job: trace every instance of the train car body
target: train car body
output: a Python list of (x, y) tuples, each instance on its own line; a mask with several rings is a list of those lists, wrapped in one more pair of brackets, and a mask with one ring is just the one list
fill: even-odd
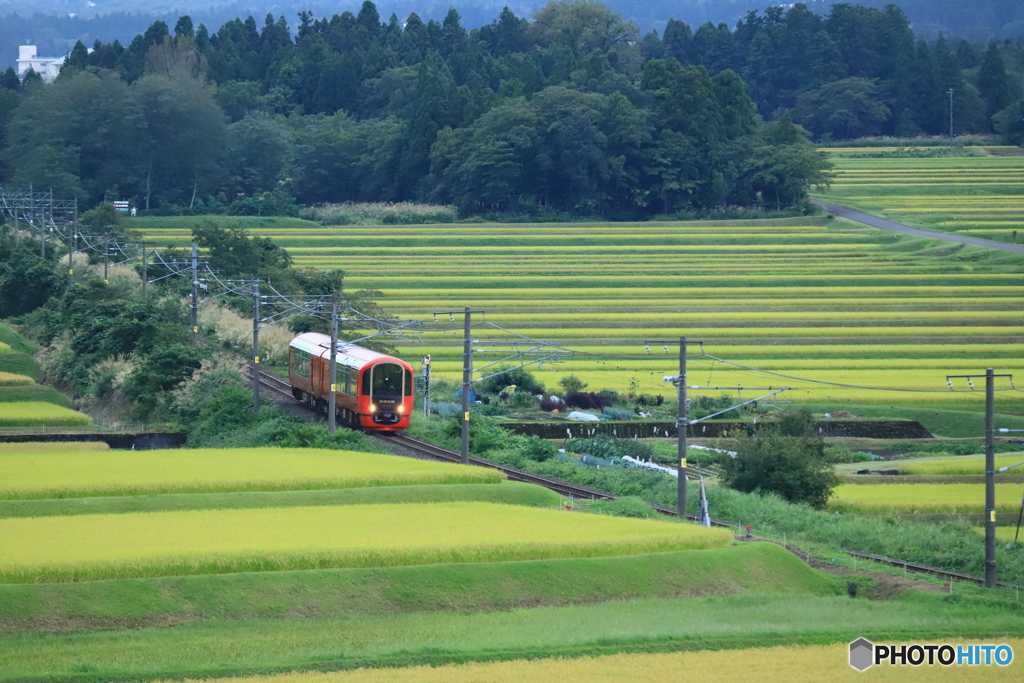
[[(345, 345), (341, 342), (337, 355), (337, 368), (335, 392), (336, 414), (338, 420), (370, 431), (396, 431), (406, 429), (413, 409), (414, 387), (412, 367), (403, 360), (354, 345)], [(328, 411), (330, 384), (330, 336), (316, 333), (305, 333), (294, 338), (289, 345), (289, 381), (296, 398), (324, 412)]]

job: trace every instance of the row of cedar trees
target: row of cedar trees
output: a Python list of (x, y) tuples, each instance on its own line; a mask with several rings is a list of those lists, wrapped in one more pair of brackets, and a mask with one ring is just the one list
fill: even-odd
[[(467, 33), (453, 9), (442, 23), (381, 18), (370, 1), (359, 11), (317, 20), (303, 11), (294, 40), (285, 19), (268, 16), (261, 30), (252, 18), (227, 22), (214, 34), (184, 15), (171, 30), (159, 21), (125, 47), (117, 43), (75, 47), (56, 83), (18, 82), (12, 71), (0, 79), (0, 181), (9, 186), (48, 187), (61, 196), (76, 195), (86, 207), (108, 198), (132, 198), (145, 210), (271, 214), (295, 212), (295, 204), (348, 201), (417, 201), (457, 205), (464, 214), (511, 212), (527, 215), (639, 218), (734, 205), (777, 209), (802, 203), (810, 186), (828, 183), (828, 165), (793, 119), (819, 136), (938, 133), (948, 127), (947, 90), (953, 87), (957, 132), (990, 132), (1024, 95), (1015, 72), (1022, 53), (1019, 44), (951, 47), (945, 40), (915, 43), (908, 21), (893, 4), (882, 10), (838, 4), (823, 18), (799, 5), (750, 14), (734, 28), (669, 21), (663, 35), (645, 34), (598, 2), (549, 3), (528, 22), (506, 8), (493, 23)], [(1006, 116), (1012, 129), (1022, 117)]]

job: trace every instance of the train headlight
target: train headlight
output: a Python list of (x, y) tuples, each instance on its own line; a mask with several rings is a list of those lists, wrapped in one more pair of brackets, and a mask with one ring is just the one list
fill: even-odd
[(377, 406), (374, 404), (370, 404), (369, 409), (372, 412), (376, 412), (377, 410)]
[(397, 411), (399, 414), (403, 414), (405, 412), (405, 408), (404, 404), (399, 404), (397, 407)]

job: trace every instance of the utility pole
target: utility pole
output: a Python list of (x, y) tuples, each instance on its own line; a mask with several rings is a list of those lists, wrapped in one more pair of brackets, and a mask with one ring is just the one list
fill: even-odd
[(109, 284), (108, 270), (109, 268), (109, 236), (104, 236), (104, 263), (103, 278), (105, 284)]
[(472, 380), (473, 362), (473, 352), (471, 334), (471, 308), (467, 306), (464, 312), (464, 336), (462, 406), (461, 443), (461, 464), (469, 464), (469, 431), (470, 409), (470, 389)]
[(678, 466), (677, 489), (677, 506), (678, 514), (681, 519), (686, 519), (687, 489), (686, 485), (687, 479), (685, 474), (687, 449), (687, 428), (688, 412), (686, 402), (687, 355), (687, 342), (685, 336), (681, 336), (679, 343), (679, 381), (677, 385), (678, 402), (677, 421), (677, 435), (678, 447), (677, 456)]
[(987, 368), (986, 373), (985, 456), (985, 484), (986, 488), (985, 517), (985, 583), (987, 588), (994, 588), (996, 584), (996, 548), (995, 493), (994, 394), (994, 376), (992, 368)]
[(194, 242), (191, 246), (191, 273), (192, 277), (191, 300), (192, 341), (194, 345), (198, 345), (199, 341), (198, 334), (198, 284), (199, 286), (198, 275), (197, 246)]
[(424, 382), (423, 401), (423, 414), (424, 418), (429, 418), (430, 413), (429, 408), (430, 382), (431, 362), (431, 356), (428, 354), (423, 357), (422, 377)]
[(338, 290), (333, 290), (331, 296), (331, 337), (329, 379), (328, 416), (328, 425), (329, 433), (333, 435), (336, 430), (337, 352), (339, 319), (338, 306)]
[[(947, 376), (947, 385), (953, 390), (952, 379), (966, 379), (971, 391), (974, 391), (973, 378), (985, 377), (985, 585), (989, 588), (996, 588), (997, 576), (996, 547), (995, 473), (995, 450), (994, 399), (996, 378), (1008, 378), (1012, 381), (1012, 374), (995, 375), (992, 368), (988, 368), (984, 375), (969, 375)], [(1007, 467), (998, 471), (1006, 471)]]
[(949, 129), (950, 145), (952, 148), (954, 139), (953, 128), (953, 99), (954, 89), (950, 88), (947, 93), (949, 98)]
[(260, 402), (259, 365), (260, 361), (259, 352), (260, 305), (259, 280), (255, 280), (251, 285), (251, 289), (253, 298), (253, 330), (252, 353), (253, 361), (251, 366), (252, 370), (253, 410), (258, 412), (260, 408)]
[(144, 303), (148, 302), (147, 295), (147, 284), (148, 280), (147, 261), (147, 254), (146, 243), (142, 241), (142, 294)]

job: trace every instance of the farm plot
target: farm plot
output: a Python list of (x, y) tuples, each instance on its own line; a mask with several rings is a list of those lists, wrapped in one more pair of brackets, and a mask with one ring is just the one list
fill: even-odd
[(951, 158), (847, 158), (838, 155), (833, 158), (838, 177), (829, 192), (821, 195), (823, 199), (874, 213), (918, 227), (1013, 243), (1024, 243), (1024, 157), (1013, 156)]
[[(270, 676), (221, 679), (219, 683), (457, 683), (483, 681), (490, 683), (525, 683), (535, 681), (585, 680), (589, 683), (617, 683), (624, 680), (650, 681), (665, 680), (699, 680), (705, 683), (728, 683), (741, 680), (776, 681), (862, 681), (864, 675), (845, 664), (849, 655), (848, 644), (767, 647), (730, 650), (645, 654), (619, 654), (597, 657), (519, 660), (503, 662), (475, 662), (437, 667), (421, 666), (398, 669), (366, 669), (344, 672), (322, 673), (293, 673)], [(961, 683), (996, 681), (1015, 681), (1020, 674), (1019, 665), (975, 667), (946, 667), (925, 665), (917, 668), (889, 666), (873, 667), (871, 680), (896, 682), (913, 681), (957, 681)], [(1020, 651), (1024, 640), (1003, 638), (997, 641)], [(771, 665), (771, 673), (766, 675), (767, 662)]]
[[(844, 484), (835, 488), (835, 496), (829, 502), (830, 509), (867, 514), (899, 514), (970, 513), (983, 512), (985, 507), (984, 484), (954, 484), (890, 484), (868, 485)], [(1009, 513), (1019, 509), (1021, 488), (1019, 484), (1000, 484), (996, 483), (996, 512)]]
[(375, 454), (333, 450), (269, 448), (215, 449), (134, 451), (20, 453), (0, 452), (0, 470), (3, 482), (0, 486), (0, 498), (12, 500), (175, 493), (206, 493), (240, 491), (314, 490), (419, 484), (498, 483), (504, 478), (499, 471)]
[[(958, 456), (938, 458), (915, 459), (899, 463), (898, 468), (901, 474), (910, 475), (980, 475), (985, 473), (985, 459), (983, 455), (976, 456)], [(1000, 455), (995, 458), (995, 468), (1000, 468), (1013, 465), (1024, 460), (1024, 453), (1015, 453), (1006, 455)]]
[(395, 566), (455, 562), (486, 562), (567, 557), (591, 557), (724, 547), (732, 542), (731, 531), (675, 523), (567, 513), (554, 510), (474, 502), (202, 511), (0, 519), (0, 543), (6, 549), (0, 561), (0, 583), (19, 583), (227, 573), (268, 570)]
[(30, 401), (10, 402), (0, 401), (0, 428), (9, 427), (80, 427), (92, 424), (92, 420), (87, 415), (46, 402)]
[[(760, 221), (543, 224), (467, 224), (403, 226), (400, 232), (369, 226), (253, 230), (288, 248), (297, 264), (345, 269), (347, 289), (378, 289), (380, 302), (395, 316), (433, 321), (435, 312), (475, 308), (476, 339), (509, 341), (515, 333), (555, 342), (573, 352), (535, 371), (550, 389), (568, 372), (577, 375), (593, 390), (605, 388), (665, 395), (672, 391), (660, 380), (676, 366), (675, 348), (644, 343), (649, 340), (676, 339), (682, 334), (705, 342), (703, 350), (714, 356), (788, 375), (784, 380), (693, 355), (691, 367), (705, 385), (761, 386), (784, 384), (796, 388), (784, 398), (811, 404), (980, 404), (980, 394), (950, 393), (945, 382), (946, 371), (1016, 366), (1024, 349), (1024, 288), (1019, 283), (1024, 257), (891, 234), (839, 220), (797, 219)], [(398, 352), (410, 361), (431, 353), (435, 378), (460, 379), (461, 316), (455, 315), (447, 331), (424, 331), (418, 341), (401, 341)], [(161, 242), (188, 242), (188, 231), (153, 229), (146, 236)], [(900, 389), (888, 392), (823, 385), (819, 381)], [(477, 345), (481, 364), (496, 359), (482, 342)], [(917, 159), (926, 163), (974, 162), (988, 159)], [(1000, 404), (1020, 404), (1019, 394), (1000, 393)]]

